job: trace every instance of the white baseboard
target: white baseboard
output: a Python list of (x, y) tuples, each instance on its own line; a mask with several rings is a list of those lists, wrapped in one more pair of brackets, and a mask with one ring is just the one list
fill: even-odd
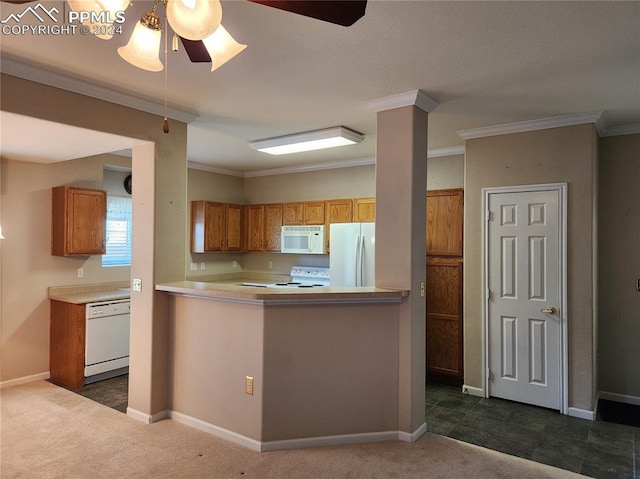
[(594, 411), (577, 408), (569, 407), (568, 410), (568, 416), (594, 421), (596, 417), (596, 412)]
[(404, 442), (409, 442), (411, 443), (417, 441), (421, 436), (425, 434), (427, 430), (427, 426), (426, 421), (417, 429), (413, 433), (409, 433), (402, 431), (398, 431), (397, 435), (397, 439)]
[(28, 383), (41, 380), (46, 380), (50, 378), (50, 372), (45, 372), (37, 374), (0, 382), (0, 389), (4, 388)]
[(132, 418), (137, 420), (146, 424), (151, 424), (170, 417), (169, 415), (169, 411), (165, 410), (160, 412), (153, 415), (150, 415), (137, 410), (127, 406), (126, 414)]
[(467, 385), (463, 385), (462, 388), (462, 393), (465, 394), (478, 397), (485, 397), (484, 394), (484, 390), (481, 388), (472, 387)]
[(407, 442), (414, 442), (426, 432), (426, 423), (423, 423), (413, 434), (400, 431), (392, 431), (326, 436), (262, 442), (201, 420), (175, 411), (168, 411), (168, 417), (175, 421), (203, 431), (229, 441), (259, 452), (267, 452), (283, 450), (330, 446), (349, 444), (399, 440)]
[(640, 405), (640, 397), (609, 392), (603, 391), (599, 391), (599, 398), (602, 399), (618, 402), (635, 405)]
[(262, 443), (261, 442), (220, 427), (190, 416), (174, 411), (169, 411), (168, 414), (169, 418), (178, 422), (200, 430), (229, 441), (259, 452), (262, 451)]

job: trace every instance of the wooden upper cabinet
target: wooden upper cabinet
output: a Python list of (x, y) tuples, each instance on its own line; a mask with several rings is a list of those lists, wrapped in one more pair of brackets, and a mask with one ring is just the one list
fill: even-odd
[(51, 254), (61, 256), (83, 255), (106, 254), (106, 191), (66, 186), (52, 187), (52, 215)]
[(245, 207), (246, 217), (246, 247), (247, 251), (262, 251), (264, 234), (264, 205), (250, 205)]
[(311, 202), (304, 202), (304, 224), (309, 225), (325, 225), (325, 201), (313, 201)]
[(338, 199), (336, 200), (329, 200), (325, 202), (325, 212), (326, 226), (325, 230), (326, 238), (326, 252), (330, 253), (330, 223), (348, 223), (353, 221), (353, 199)]
[(325, 224), (325, 201), (311, 201), (309, 202), (296, 202), (284, 203), (283, 224), (286, 225), (320, 225)]
[(242, 225), (243, 215), (243, 205), (225, 204), (225, 251), (242, 251), (243, 245)]
[(200, 253), (231, 251), (242, 251), (242, 206), (208, 201), (192, 201), (191, 206), (191, 220), (192, 224), (191, 245), (191, 252)]
[(283, 204), (266, 204), (264, 205), (252, 205), (246, 206), (246, 247), (247, 251), (276, 252), (280, 252), (281, 227), (283, 223)]
[(304, 202), (292, 202), (283, 204), (283, 225), (304, 225)]
[(281, 228), (283, 224), (283, 204), (269, 204), (264, 205), (265, 213), (264, 240), (265, 242), (263, 247), (263, 251), (276, 252), (280, 252), (281, 248)]
[(449, 189), (447, 190), (439, 190), (427, 191), (426, 207), (427, 211), (427, 242), (426, 247), (427, 255), (452, 256), (463, 256), (463, 189)]
[(353, 199), (338, 199), (336, 200), (330, 200), (326, 201), (326, 209), (325, 215), (327, 224), (334, 223), (347, 223), (353, 221)]
[(375, 222), (375, 198), (355, 198), (353, 201), (353, 222)]

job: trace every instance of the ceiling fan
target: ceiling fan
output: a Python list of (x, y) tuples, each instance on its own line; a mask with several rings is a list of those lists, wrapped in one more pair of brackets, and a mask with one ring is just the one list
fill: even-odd
[[(159, 71), (164, 68), (159, 58), (160, 32), (161, 28), (160, 21), (155, 12), (160, 3), (164, 4), (167, 10), (167, 19), (175, 33), (173, 49), (177, 50), (177, 37), (179, 37), (189, 57), (192, 62), (211, 62), (213, 71), (242, 51), (247, 46), (236, 42), (220, 23), (222, 12), (219, 0), (154, 0), (153, 8), (140, 19), (128, 44), (118, 49), (120, 56), (133, 65), (149, 71)], [(247, 0), (255, 3), (326, 22), (347, 27), (352, 25), (365, 15), (367, 0)], [(129, 4), (129, 0), (67, 0), (72, 10), (101, 13), (123, 11)], [(0, 0), (9, 3), (28, 3), (36, 0)], [(98, 38), (109, 39), (112, 35), (106, 34), (102, 35), (98, 34)], [(102, 24), (98, 21), (90, 24)], [(143, 42), (139, 37), (145, 37)]]

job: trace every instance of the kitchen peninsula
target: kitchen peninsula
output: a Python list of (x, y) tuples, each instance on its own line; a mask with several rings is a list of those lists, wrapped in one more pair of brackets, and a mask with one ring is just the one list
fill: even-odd
[(374, 288), (355, 288), (271, 289), (241, 285), (236, 282), (205, 282), (183, 281), (156, 285), (156, 290), (169, 293), (169, 416), (174, 419), (259, 451), (263, 451), (339, 443), (402, 439), (398, 421), (398, 397), (399, 311), (409, 291)]

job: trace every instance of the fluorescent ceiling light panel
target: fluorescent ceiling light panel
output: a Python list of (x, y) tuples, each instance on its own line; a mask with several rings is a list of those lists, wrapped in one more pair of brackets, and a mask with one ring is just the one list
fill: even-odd
[(309, 151), (359, 143), (364, 139), (364, 135), (344, 127), (340, 126), (325, 129), (254, 141), (250, 142), (251, 147), (259, 151), (275, 155), (279, 155), (286, 154)]

